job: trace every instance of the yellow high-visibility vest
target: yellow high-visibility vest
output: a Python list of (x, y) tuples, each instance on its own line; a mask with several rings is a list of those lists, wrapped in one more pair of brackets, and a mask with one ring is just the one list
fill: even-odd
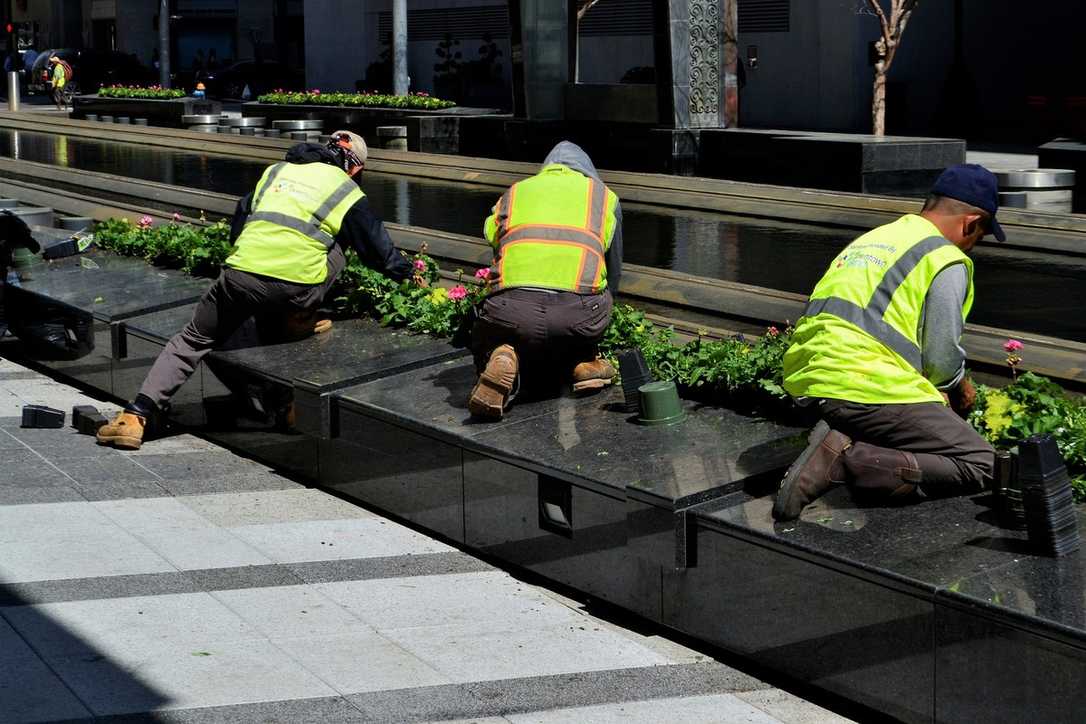
[(908, 215), (895, 222), (878, 228), (856, 239), (837, 256), (812, 293), (809, 303), (793, 334), (793, 343), (784, 356), (784, 388), (794, 397), (831, 398), (867, 404), (896, 404), (944, 401), (940, 393), (922, 373), (921, 342), (918, 337), (927, 292), (936, 275), (951, 265), (964, 264), (970, 280), (962, 311), (963, 321), (970, 311), (974, 298), (972, 262), (963, 252), (943, 237), (932, 223), (917, 215)]
[(232, 254), (225, 262), (231, 268), (302, 284), (320, 284), (327, 277), (327, 254), (334, 244), (345, 214), (364, 195), (353, 180), (341, 170), (329, 164), (319, 163), (296, 164), (283, 162), (270, 167), (265, 171), (254, 192), (252, 210)]
[(484, 233), (494, 250), (492, 291), (518, 287), (528, 287), (568, 291), (584, 294), (597, 293), (607, 287), (607, 272), (604, 257), (610, 245), (616, 226), (617, 196), (602, 183), (560, 164), (550, 164), (535, 176), (516, 183), (505, 193), (484, 225)]

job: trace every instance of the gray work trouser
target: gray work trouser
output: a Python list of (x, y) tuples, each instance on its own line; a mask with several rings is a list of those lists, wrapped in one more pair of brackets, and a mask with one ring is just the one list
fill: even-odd
[(994, 448), (948, 406), (938, 403), (898, 404), (871, 405), (830, 399), (819, 402), (819, 411), (830, 427), (843, 433), (857, 442), (864, 442), (874, 446), (912, 453), (922, 474), (920, 486), (925, 494), (934, 497), (976, 492), (982, 489), (985, 480), (992, 477), (994, 465)]
[(316, 308), (328, 293), (346, 263), (345, 251), (337, 243), (328, 254), (328, 275), (323, 283), (312, 285), (300, 284), (226, 268), (197, 304), (192, 319), (183, 330), (171, 339), (156, 360), (141, 387), (140, 394), (150, 399), (161, 409), (193, 373), (202, 359), (214, 348), (223, 344), (251, 317), (283, 318), (290, 313)]

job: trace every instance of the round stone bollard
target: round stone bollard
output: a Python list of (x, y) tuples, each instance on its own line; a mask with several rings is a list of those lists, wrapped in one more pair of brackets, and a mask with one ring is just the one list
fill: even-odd
[(323, 129), (323, 121), (314, 119), (291, 119), (289, 120), (279, 120), (273, 121), (272, 126), (276, 129), (283, 133), (299, 131), (319, 131)]
[(241, 135), (246, 136), (255, 136), (256, 127), (241, 127), (239, 130)]
[(290, 138), (297, 141), (304, 141), (314, 143), (319, 142), (320, 134), (312, 131), (294, 131), (289, 134)]
[(266, 124), (266, 117), (235, 117), (222, 119), (220, 123), (224, 125), (241, 128), (249, 127), (253, 128), (258, 127), (264, 127)]
[(264, 136), (270, 138), (279, 138), (281, 135), (281, 131), (278, 129), (264, 129)]
[(132, 121), (134, 125), (145, 126), (149, 126), (149, 120), (146, 118), (136, 118)]
[(221, 125), (217, 125), (216, 128), (217, 132), (221, 134), (229, 134), (231, 130), (231, 126)]
[(84, 120), (89, 121), (98, 122), (99, 118), (98, 114), (86, 114)]
[(219, 126), (215, 124), (198, 124), (187, 126), (186, 130), (195, 132), (214, 133), (218, 132)]
[(131, 118), (126, 116), (119, 116), (115, 118), (115, 123), (120, 124), (125, 124), (127, 125), (131, 123)]
[(383, 149), (404, 151), (408, 151), (407, 134), (407, 126), (381, 126), (376, 128), (376, 132), (379, 147)]
[(1001, 206), (1059, 213), (1071, 213), (1075, 180), (1075, 171), (1063, 169), (1021, 169), (994, 172), (999, 185)]
[(104, 123), (113, 123), (115, 118), (111, 115), (101, 115), (99, 118), (100, 121)]

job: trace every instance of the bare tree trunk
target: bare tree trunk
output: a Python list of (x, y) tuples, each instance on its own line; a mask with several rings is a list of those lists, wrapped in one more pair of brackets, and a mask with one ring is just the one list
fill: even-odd
[(864, 0), (880, 24), (880, 37), (875, 43), (876, 60), (872, 105), (872, 131), (874, 135), (881, 136), (885, 135), (886, 80), (908, 22), (917, 5), (920, 0), (889, 0), (890, 10), (888, 15), (883, 6), (883, 0)]
[(872, 133), (877, 136), (885, 136), (885, 108), (886, 74), (883, 62), (879, 62), (876, 66), (873, 91), (872, 114)]

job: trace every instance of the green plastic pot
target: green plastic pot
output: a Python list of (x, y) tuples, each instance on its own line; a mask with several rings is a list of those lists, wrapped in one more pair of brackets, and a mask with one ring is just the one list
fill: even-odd
[(651, 426), (677, 424), (685, 418), (685, 412), (680, 401), (675, 383), (671, 381), (658, 381), (645, 384), (638, 388), (641, 402), (641, 413), (637, 420), (639, 424)]

